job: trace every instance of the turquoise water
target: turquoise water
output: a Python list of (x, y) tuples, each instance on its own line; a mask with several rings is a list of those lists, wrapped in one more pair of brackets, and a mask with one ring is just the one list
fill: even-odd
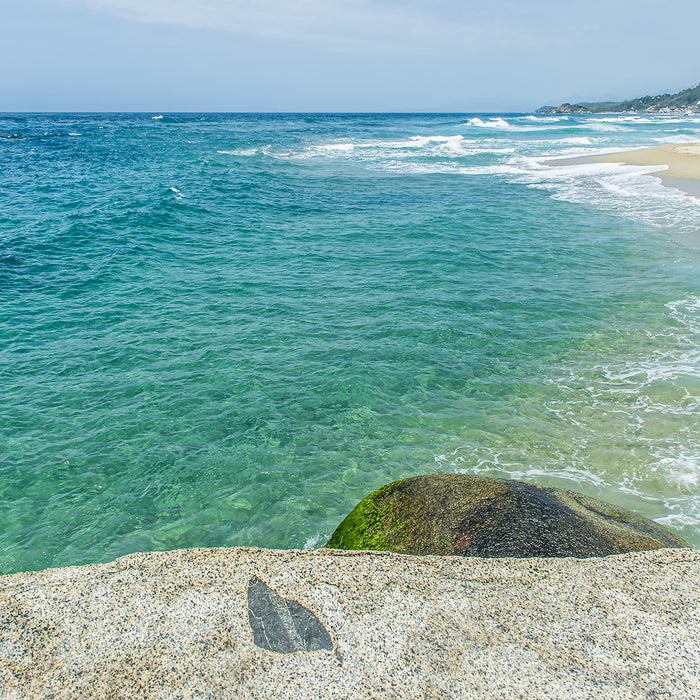
[(244, 545), (289, 548), (320, 546), (360, 497), (394, 479), (438, 470), (525, 478), (570, 488), (643, 512), (700, 547), (700, 201), (661, 186), (644, 167), (608, 165), (541, 166), (543, 158), (700, 139), (700, 117), (467, 115), (0, 115), (0, 573), (104, 561), (137, 550)]

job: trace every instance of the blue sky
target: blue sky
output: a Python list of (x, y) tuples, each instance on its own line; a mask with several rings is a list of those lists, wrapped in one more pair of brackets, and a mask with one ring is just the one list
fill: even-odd
[(0, 31), (0, 111), (528, 111), (546, 103), (627, 97), (681, 89), (700, 82), (699, 0), (435, 0), (429, 2), (414, 0), (2, 0)]

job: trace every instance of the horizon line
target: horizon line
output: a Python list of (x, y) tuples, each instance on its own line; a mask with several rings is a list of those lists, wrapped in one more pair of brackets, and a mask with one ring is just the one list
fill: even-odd
[(0, 110), (0, 115), (17, 114), (83, 114), (87, 115), (100, 114), (126, 114), (163, 116), (167, 115), (200, 114), (258, 114), (283, 115), (399, 115), (424, 114), (447, 115), (480, 114), (534, 114), (538, 110), (524, 111), (520, 110), (510, 111), (497, 110), (457, 111), (442, 111), (432, 110), (428, 111), (412, 110), (342, 110), (336, 111), (318, 110), (305, 111), (301, 110), (235, 110), (231, 111), (221, 110), (111, 110)]

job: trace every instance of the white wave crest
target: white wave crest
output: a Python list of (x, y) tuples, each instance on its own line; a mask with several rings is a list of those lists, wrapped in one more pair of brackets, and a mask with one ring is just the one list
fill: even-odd
[(489, 118), (485, 120), (478, 117), (475, 117), (468, 120), (465, 124), (467, 126), (473, 126), (485, 128), (500, 129), (510, 129), (514, 127), (501, 117)]
[[(601, 210), (635, 219), (653, 227), (672, 227), (679, 233), (696, 233), (700, 228), (700, 199), (691, 197), (680, 191), (663, 185), (661, 180), (652, 176), (664, 168), (649, 166), (607, 163), (588, 163), (544, 166), (534, 158), (518, 159), (522, 163), (521, 176), (515, 180), (536, 188), (550, 190), (554, 199), (589, 205)], [(606, 149), (583, 155), (591, 155), (616, 150)]]
[(563, 121), (568, 121), (568, 117), (564, 115), (560, 116), (548, 116), (528, 115), (523, 118), (524, 119), (531, 122), (542, 123), (557, 123)]
[(460, 134), (450, 135), (443, 135), (412, 136), (404, 140), (378, 140), (356, 141), (344, 140), (311, 146), (298, 151), (268, 153), (274, 157), (278, 157), (301, 160), (321, 157), (350, 158), (378, 166), (396, 161), (405, 161), (414, 158), (434, 157), (459, 158), (485, 153), (513, 153), (515, 149), (511, 146), (497, 147), (490, 147), (481, 140), (469, 139)]
[(249, 148), (247, 149), (219, 150), (216, 153), (235, 156), (254, 156), (259, 152), (257, 148)]

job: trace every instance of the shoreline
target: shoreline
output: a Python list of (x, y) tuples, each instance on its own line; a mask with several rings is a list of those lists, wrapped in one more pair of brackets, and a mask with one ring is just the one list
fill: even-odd
[(623, 165), (639, 165), (659, 168), (647, 174), (660, 179), (664, 186), (676, 189), (696, 198), (700, 198), (700, 142), (673, 144), (618, 151), (597, 155), (591, 155), (557, 158), (539, 161), (544, 166), (570, 166), (597, 163), (613, 163)]

